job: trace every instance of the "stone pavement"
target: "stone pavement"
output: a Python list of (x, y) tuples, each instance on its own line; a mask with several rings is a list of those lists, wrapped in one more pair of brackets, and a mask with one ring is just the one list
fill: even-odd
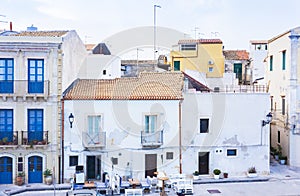
[[(281, 165), (273, 159), (271, 159), (270, 166), (270, 175), (263, 176), (259, 176), (254, 178), (242, 177), (228, 177), (230, 178), (216, 180), (211, 177), (202, 177), (200, 180), (194, 181), (194, 184), (198, 184), (221, 183), (230, 183), (249, 182), (272, 181), (284, 180), (293, 179), (300, 179), (300, 168), (293, 167), (286, 165)], [(68, 190), (71, 188), (70, 184), (64, 184), (48, 185), (40, 183), (36, 184), (29, 184), (21, 186), (13, 185), (0, 185), (0, 196), (14, 195), (20, 193), (27, 191), (33, 191), (52, 190), (56, 189), (57, 190)]]

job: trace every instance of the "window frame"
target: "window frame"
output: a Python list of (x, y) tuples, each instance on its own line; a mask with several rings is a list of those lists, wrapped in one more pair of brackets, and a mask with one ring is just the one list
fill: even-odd
[(180, 51), (197, 51), (197, 44), (195, 43), (190, 43), (186, 44), (180, 44)]
[[(227, 149), (226, 152), (226, 156), (229, 157), (237, 157), (238, 155), (238, 150), (235, 148), (229, 148), (231, 149)], [(228, 152), (233, 152), (233, 154), (232, 154)]]
[(273, 71), (273, 55), (270, 55), (269, 69), (269, 71)]
[[(206, 117), (203, 117), (199, 118), (199, 131), (200, 135), (202, 133), (209, 133), (210, 118)], [(202, 131), (202, 128), (201, 121), (207, 121), (207, 123), (206, 130), (204, 131)]]
[(282, 53), (282, 70), (286, 70), (286, 50), (283, 50)]
[[(144, 132), (147, 134), (155, 133), (157, 131), (158, 123), (158, 115), (156, 114), (145, 114), (144, 117)], [(149, 120), (147, 123), (147, 117), (155, 117), (152, 119), (153, 118), (149, 118)], [(152, 121), (155, 119), (155, 120), (153, 123)], [(150, 120), (151, 119), (153, 120)]]
[[(78, 165), (79, 157), (78, 155), (70, 155), (69, 158), (69, 167), (77, 166)], [(73, 163), (72, 165), (70, 164)], [(76, 160), (73, 160), (74, 159)], [(74, 164), (75, 163), (77, 164)]]

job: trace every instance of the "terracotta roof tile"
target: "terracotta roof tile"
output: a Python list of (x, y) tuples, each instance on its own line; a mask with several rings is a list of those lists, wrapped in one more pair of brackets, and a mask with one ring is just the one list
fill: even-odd
[(224, 50), (223, 53), (225, 57), (226, 60), (248, 60), (249, 58), (249, 53), (245, 50)]
[(218, 39), (188, 39), (184, 40), (180, 40), (179, 39), (178, 44), (184, 44), (195, 43), (199, 44), (197, 43), (204, 44), (222, 44), (222, 40)]
[(69, 31), (25, 31), (21, 32), (17, 34), (12, 34), (9, 36), (21, 36), (38, 37), (60, 37), (66, 34)]
[(129, 78), (120, 78), (109, 80), (105, 79), (80, 79), (76, 82), (73, 85), (66, 93), (64, 97), (65, 100), (177, 100), (182, 99), (183, 78), (183, 74), (180, 72), (170, 72), (156, 73), (144, 72), (139, 75), (139, 77)]

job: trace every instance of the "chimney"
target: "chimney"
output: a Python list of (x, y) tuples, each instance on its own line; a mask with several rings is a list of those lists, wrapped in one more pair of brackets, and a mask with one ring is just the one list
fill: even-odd
[(10, 31), (12, 31), (12, 22), (10, 22)]

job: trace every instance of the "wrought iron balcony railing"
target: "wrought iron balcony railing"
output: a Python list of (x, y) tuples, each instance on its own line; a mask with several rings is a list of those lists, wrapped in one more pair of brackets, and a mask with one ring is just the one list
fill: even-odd
[(25, 96), (28, 97), (32, 96), (45, 97), (49, 96), (49, 81), (41, 81), (43, 82), (34, 81), (34, 82), (26, 80), (0, 80), (0, 96), (23, 97)]
[(90, 148), (95, 147), (105, 147), (106, 143), (106, 132), (100, 131), (101, 132), (94, 133), (84, 132), (82, 133), (83, 143), (84, 147)]
[(141, 131), (141, 143), (143, 147), (157, 147), (163, 145), (163, 130), (159, 131), (157, 131), (153, 133), (146, 133), (145, 131)]
[(18, 144), (18, 132), (16, 131), (1, 131), (0, 134), (0, 146), (4, 145), (17, 146)]
[(32, 146), (37, 145), (47, 145), (49, 143), (48, 138), (48, 131), (21, 131), (21, 145), (28, 145)]

